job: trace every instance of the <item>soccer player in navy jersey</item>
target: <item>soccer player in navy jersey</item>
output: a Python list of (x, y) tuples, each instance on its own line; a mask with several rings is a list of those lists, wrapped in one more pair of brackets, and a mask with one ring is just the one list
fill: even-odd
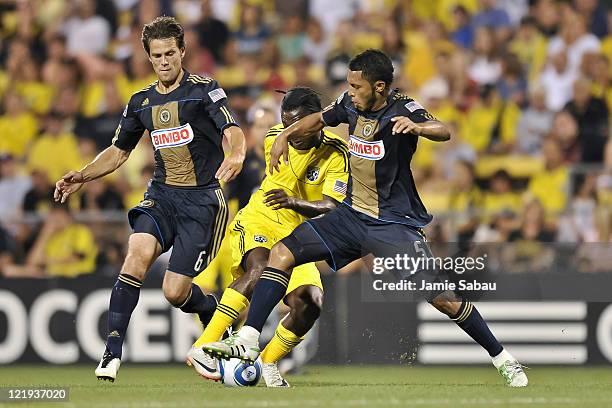
[[(350, 172), (347, 195), (342, 205), (319, 217), (305, 221), (272, 248), (267, 265), (253, 292), (250, 310), (245, 324), (238, 333), (221, 342), (205, 344), (203, 350), (215, 356), (226, 358), (236, 357), (248, 360), (255, 360), (259, 354), (258, 338), (268, 315), (282, 298), (294, 267), (309, 262), (325, 260), (336, 270), (369, 253), (376, 255), (408, 254), (412, 257), (431, 254), (421, 230), (431, 219), (419, 197), (409, 164), (421, 137), (439, 142), (450, 140), (449, 128), (429, 114), (419, 103), (391, 88), (393, 77), (393, 67), (389, 58), (380, 50), (368, 50), (351, 59), (347, 76), (348, 90), (322, 112), (314, 113), (291, 125), (278, 135), (271, 150), (270, 171), (278, 170), (280, 156), (287, 162), (287, 142), (298, 140), (305, 134), (342, 123), (349, 123)], [(510, 387), (523, 387), (529, 383), (519, 362), (500, 345), (473, 304), (455, 292), (441, 290), (428, 293), (425, 298), (436, 308), (447, 315), (488, 352), (495, 366)], [(426, 281), (439, 278), (429, 273), (416, 273)]]
[[(119, 276), (111, 292), (108, 320), (108, 333), (105, 350), (95, 373), (99, 379), (114, 381), (121, 363), (122, 347), (131, 315), (138, 302), (140, 288), (150, 266), (161, 253), (173, 248), (163, 283), (163, 291), (166, 298), (172, 305), (187, 313), (196, 313), (205, 326), (218, 306), (214, 295), (206, 295), (192, 281), (216, 255), (224, 234), (228, 213), (226, 202), (218, 181), (230, 182), (241, 170), (246, 151), (244, 135), (227, 106), (227, 95), (214, 79), (191, 74), (182, 67), (185, 48), (183, 27), (172, 17), (159, 17), (143, 27), (141, 42), (159, 80), (133, 94), (124, 111), (111, 145), (81, 170), (69, 172), (56, 183), (55, 200), (63, 202), (87, 182), (113, 172), (125, 162), (146, 130), (151, 138), (154, 149), (155, 163), (154, 175), (140, 204), (130, 210), (128, 216), (133, 232), (129, 239), (127, 255)], [(231, 150), (225, 159), (221, 142), (225, 138)]]

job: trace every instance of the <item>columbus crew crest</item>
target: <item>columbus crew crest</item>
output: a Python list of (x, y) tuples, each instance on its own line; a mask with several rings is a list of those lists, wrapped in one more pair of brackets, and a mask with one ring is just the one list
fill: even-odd
[(317, 180), (319, 176), (320, 172), (320, 170), (318, 167), (312, 166), (307, 168), (306, 177), (309, 181), (313, 182)]

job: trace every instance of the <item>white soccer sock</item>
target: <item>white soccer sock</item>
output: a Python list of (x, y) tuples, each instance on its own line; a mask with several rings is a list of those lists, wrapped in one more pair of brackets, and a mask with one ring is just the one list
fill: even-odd
[(509, 352), (504, 349), (496, 356), (492, 357), (492, 361), (495, 367), (498, 368), (503, 365), (506, 361), (511, 360), (515, 360), (515, 359)]
[(238, 331), (238, 336), (245, 340), (247, 342), (253, 344), (257, 344), (259, 339), (260, 333), (259, 331), (254, 328), (250, 326), (244, 326)]

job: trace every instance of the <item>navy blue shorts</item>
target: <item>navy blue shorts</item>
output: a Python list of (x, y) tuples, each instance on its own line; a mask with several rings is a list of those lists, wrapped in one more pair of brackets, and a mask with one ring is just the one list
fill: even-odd
[(403, 224), (380, 221), (354, 210), (347, 205), (342, 204), (335, 209), (323, 215), (306, 221), (300, 225), (287, 237), (282, 240), (283, 244), (293, 253), (297, 265), (324, 259), (334, 270), (338, 270), (355, 260), (372, 253), (377, 257), (389, 257), (399, 253), (406, 253), (418, 256), (431, 256), (424, 234), (420, 229)]
[(128, 218), (130, 225), (135, 233), (148, 233), (156, 237), (164, 253), (172, 247), (172, 252), (169, 262), (168, 270), (191, 277), (197, 276), (215, 256), (218, 251), (224, 234), (228, 216), (227, 205), (221, 188), (217, 185), (210, 187), (175, 187), (151, 181), (143, 200), (128, 212)]

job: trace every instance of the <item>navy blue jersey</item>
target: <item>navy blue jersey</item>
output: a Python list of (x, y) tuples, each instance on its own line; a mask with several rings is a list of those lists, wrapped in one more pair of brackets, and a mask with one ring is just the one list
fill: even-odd
[(356, 110), (347, 91), (323, 111), (323, 119), (328, 126), (336, 126), (341, 123), (348, 123), (349, 127), (350, 173), (347, 196), (345, 202), (354, 209), (382, 221), (397, 222), (421, 228), (433, 219), (424, 206), (417, 192), (410, 166), (412, 157), (417, 147), (418, 137), (410, 134), (392, 134), (393, 124), (390, 119), (397, 116), (406, 116), (415, 123), (419, 123), (434, 119), (419, 103), (395, 90), (388, 95), (386, 107), (374, 112), (364, 112)]
[(238, 124), (227, 106), (227, 95), (214, 79), (190, 74), (185, 70), (179, 86), (168, 94), (160, 94), (156, 89), (157, 81), (134, 94), (126, 107), (112, 142), (118, 148), (128, 151), (133, 149), (137, 144), (144, 131), (148, 130), (155, 152), (155, 168), (153, 180), (162, 183), (177, 186), (205, 186), (218, 183), (215, 174), (223, 160), (222, 133), (224, 129)]

